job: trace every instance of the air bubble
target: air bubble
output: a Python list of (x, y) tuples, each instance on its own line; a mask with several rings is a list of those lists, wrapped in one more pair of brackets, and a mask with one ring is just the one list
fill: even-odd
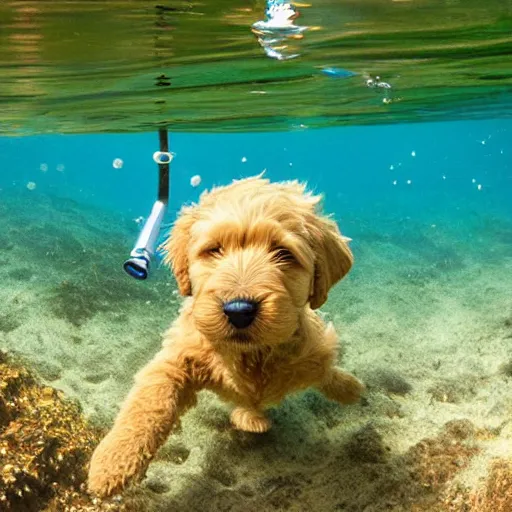
[(190, 180), (190, 184), (192, 187), (196, 187), (200, 185), (202, 180), (200, 175), (193, 175)]
[(124, 164), (123, 160), (119, 158), (115, 158), (112, 164), (113, 168), (118, 169), (122, 169), (122, 168)]

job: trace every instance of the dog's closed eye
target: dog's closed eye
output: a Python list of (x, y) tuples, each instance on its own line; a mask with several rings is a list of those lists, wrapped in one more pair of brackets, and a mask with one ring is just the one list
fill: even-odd
[(295, 263), (296, 260), (292, 252), (287, 249), (279, 246), (272, 249), (272, 260), (279, 263)]
[(201, 256), (205, 257), (209, 257), (222, 256), (223, 252), (222, 246), (218, 245), (214, 245), (210, 247), (208, 247), (202, 251), (201, 252)]

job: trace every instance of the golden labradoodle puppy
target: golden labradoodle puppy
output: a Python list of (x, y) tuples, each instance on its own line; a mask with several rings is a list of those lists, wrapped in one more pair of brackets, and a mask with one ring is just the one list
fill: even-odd
[(203, 194), (198, 204), (183, 209), (164, 247), (167, 251), (166, 262), (172, 266), (181, 294), (186, 297), (179, 316), (165, 335), (162, 350), (136, 376), (134, 385), (121, 409), (112, 429), (93, 453), (89, 475), (89, 490), (103, 496), (118, 492), (131, 480), (142, 476), (151, 460), (183, 413), (196, 403), (196, 394), (203, 389), (211, 390), (225, 401), (234, 405), (230, 419), (236, 429), (259, 433), (267, 431), (271, 425), (264, 411), (270, 406), (278, 403), (288, 394), (313, 386), (330, 399), (345, 404), (357, 402), (363, 385), (353, 376), (335, 367), (337, 338), (333, 325), (326, 325), (315, 311), (326, 301), (329, 289), (350, 270), (353, 260), (352, 254), (334, 222), (316, 212), (320, 197), (305, 192), (305, 187), (297, 182), (273, 183), (260, 177), (237, 181)]

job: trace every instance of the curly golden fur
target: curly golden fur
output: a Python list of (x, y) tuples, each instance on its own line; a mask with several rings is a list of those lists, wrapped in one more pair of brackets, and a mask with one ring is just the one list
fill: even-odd
[[(305, 186), (297, 182), (271, 183), (260, 176), (234, 182), (228, 186), (215, 188), (201, 196), (199, 204), (183, 208), (164, 247), (167, 252), (166, 262), (171, 265), (181, 294), (186, 297), (179, 316), (165, 335), (162, 350), (136, 376), (134, 385), (120, 411), (111, 430), (94, 452), (89, 471), (89, 490), (103, 496), (121, 491), (129, 481), (140, 478), (153, 457), (183, 413), (196, 403), (196, 393), (203, 389), (210, 390), (234, 406), (230, 419), (235, 428), (252, 432), (265, 432), (271, 427), (264, 409), (279, 402), (288, 394), (314, 386), (332, 400), (345, 404), (357, 402), (363, 385), (353, 376), (335, 367), (337, 339), (333, 324), (326, 325), (315, 311), (326, 301), (329, 289), (350, 270), (354, 259), (345, 238), (341, 235), (335, 222), (317, 212), (320, 198), (305, 191)], [(250, 321), (240, 308), (250, 308)]]

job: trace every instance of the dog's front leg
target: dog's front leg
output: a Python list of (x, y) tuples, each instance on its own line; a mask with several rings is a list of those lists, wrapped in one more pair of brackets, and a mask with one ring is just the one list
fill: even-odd
[(90, 466), (88, 484), (89, 490), (101, 496), (107, 496), (122, 490), (129, 480), (142, 477), (150, 461), (165, 440), (183, 412), (189, 407), (195, 404), (196, 396), (196, 388), (185, 359), (181, 362), (167, 358), (163, 350), (136, 376), (134, 385), (120, 411), (111, 430), (98, 446), (93, 454)]
[(329, 370), (320, 384), (316, 386), (326, 397), (342, 404), (351, 404), (358, 401), (364, 389), (363, 385), (356, 377), (335, 367)]

